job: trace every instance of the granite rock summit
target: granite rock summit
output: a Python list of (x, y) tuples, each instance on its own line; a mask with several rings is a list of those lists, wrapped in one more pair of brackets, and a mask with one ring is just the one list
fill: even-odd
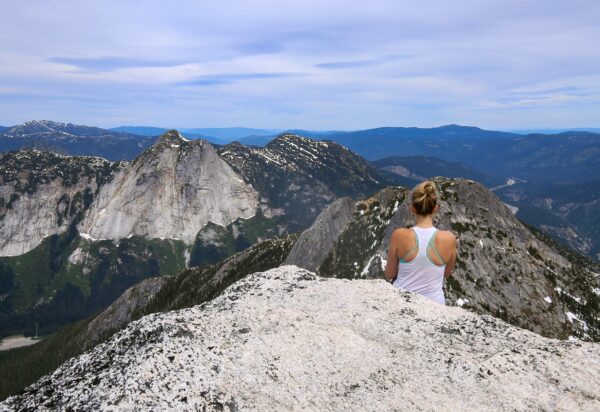
[(215, 300), (183, 310), (146, 316), (87, 353), (71, 360), (24, 391), (0, 404), (0, 410), (53, 410), (70, 408), (74, 410), (384, 410), (446, 409), (459, 410), (597, 410), (600, 405), (600, 349), (596, 344), (552, 340), (512, 326), (490, 316), (478, 316), (463, 309), (441, 306), (412, 293), (400, 291), (382, 280), (351, 280), (319, 278), (312, 273), (294, 266), (284, 266), (261, 273), (256, 273), (234, 284)]

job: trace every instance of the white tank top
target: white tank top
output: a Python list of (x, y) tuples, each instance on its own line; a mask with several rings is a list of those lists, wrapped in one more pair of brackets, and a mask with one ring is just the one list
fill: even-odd
[(417, 245), (418, 251), (416, 256), (408, 262), (400, 261), (398, 267), (397, 279), (392, 284), (397, 287), (420, 294), (440, 304), (445, 304), (445, 299), (443, 289), (443, 285), (445, 268), (445, 264), (441, 266), (436, 265), (427, 257), (427, 246), (437, 229), (435, 227), (427, 228), (421, 228), (414, 226), (413, 229), (417, 236)]

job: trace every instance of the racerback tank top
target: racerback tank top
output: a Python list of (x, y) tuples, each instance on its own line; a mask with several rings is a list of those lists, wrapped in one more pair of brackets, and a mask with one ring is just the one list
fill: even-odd
[(417, 245), (418, 251), (416, 256), (408, 262), (400, 261), (396, 279), (393, 283), (394, 286), (422, 295), (440, 304), (445, 304), (445, 299), (443, 289), (443, 284), (445, 268), (445, 264), (441, 266), (435, 264), (427, 257), (427, 246), (437, 230), (435, 227), (427, 228), (420, 228), (415, 226), (412, 228), (415, 232), (417, 237)]

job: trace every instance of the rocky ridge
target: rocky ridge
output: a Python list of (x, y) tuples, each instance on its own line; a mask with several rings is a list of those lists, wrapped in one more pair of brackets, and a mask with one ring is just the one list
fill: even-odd
[(287, 231), (296, 231), (304, 229), (311, 224), (324, 207), (337, 198), (348, 196), (357, 199), (363, 197), (391, 184), (395, 184), (395, 181), (372, 166), (361, 157), (336, 143), (328, 141), (318, 141), (291, 134), (282, 134), (263, 148), (244, 146), (236, 142), (218, 148), (219, 155), (261, 193), (261, 204), (268, 205), (273, 215), (286, 214), (289, 218), (286, 223)]
[[(291, 135), (283, 136), (258, 155), (255, 149), (237, 145), (221, 157), (215, 147), (202, 140), (189, 141), (175, 131), (169, 131), (132, 162), (111, 162), (91, 157), (70, 157), (38, 152), (40, 158), (61, 159), (60, 168), (36, 159), (35, 164), (21, 160), (3, 164), (7, 176), (25, 176), (18, 202), (34, 206), (12, 210), (14, 214), (0, 223), (0, 233), (6, 234), (3, 250), (16, 256), (0, 256), (0, 336), (25, 332), (37, 321), (49, 334), (62, 325), (88, 316), (106, 307), (127, 288), (148, 277), (176, 273), (186, 267), (213, 264), (261, 241), (308, 227), (323, 207), (339, 196), (365, 197), (388, 183), (365, 160), (334, 143), (319, 142)], [(70, 184), (84, 185), (93, 168), (108, 169), (108, 174), (97, 177), (89, 189), (72, 194), (68, 185), (61, 185), (60, 174), (66, 170)], [(44, 184), (55, 178), (53, 186), (30, 185), (31, 175)], [(235, 150), (251, 155), (241, 162), (231, 156)], [(14, 152), (3, 156), (16, 159), (27, 158), (25, 152)], [(278, 165), (263, 156), (277, 156)], [(8, 181), (8, 192), (12, 193), (14, 182)], [(11, 205), (11, 199), (6, 197), (5, 204)], [(37, 126), (31, 132), (41, 132)]]
[(47, 152), (43, 152), (35, 151), (11, 152), (0, 155), (0, 226), (2, 234), (0, 241), (0, 256), (20, 255), (33, 249), (47, 236), (64, 232), (68, 229), (70, 225), (79, 221), (98, 193), (101, 186), (112, 179), (123, 166), (122, 162), (111, 162), (95, 157), (69, 157)]
[[(381, 280), (357, 280), (323, 279), (291, 265), (261, 273), (257, 273), (236, 283), (211, 302), (183, 310), (147, 316), (133, 323), (105, 343), (70, 361), (20, 394), (1, 403), (0, 410), (30, 409), (51, 410), (68, 408), (106, 410), (140, 409), (147, 410), (203, 410), (328, 409), (405, 410), (445, 408), (456, 410), (598, 410), (600, 399), (596, 389), (600, 384), (600, 348), (592, 343), (551, 341), (488, 316), (478, 316), (459, 308), (443, 307), (417, 295), (401, 291)], [(424, 396), (423, 387), (432, 389)]]
[[(511, 323), (551, 337), (598, 340), (599, 287), (597, 274), (600, 268), (576, 253), (567, 251), (540, 233), (519, 223), (505, 206), (488, 190), (471, 181), (437, 178), (441, 193), (441, 213), (436, 225), (454, 230), (459, 240), (459, 256), (454, 276), (446, 282), (447, 304), (459, 306), (481, 314), (490, 314)], [(66, 333), (73, 344), (67, 345), (65, 360), (100, 342), (142, 315), (191, 307), (216, 297), (228, 286), (251, 273), (276, 267), (284, 262), (315, 269), (321, 276), (358, 279), (381, 278), (389, 235), (394, 228), (412, 224), (406, 203), (409, 195), (408, 189), (390, 187), (369, 198), (356, 202), (346, 198), (340, 199), (322, 212), (312, 227), (304, 231), (298, 238), (290, 236), (261, 243), (218, 264), (189, 269), (165, 278), (159, 289), (145, 295), (145, 283), (130, 289), (108, 309), (93, 320)], [(51, 347), (60, 343), (51, 338), (45, 343)], [(44, 355), (41, 348), (32, 359)], [(129, 296), (136, 297), (131, 305)]]

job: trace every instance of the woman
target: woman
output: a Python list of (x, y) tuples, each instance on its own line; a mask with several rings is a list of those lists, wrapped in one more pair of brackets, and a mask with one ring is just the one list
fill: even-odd
[(412, 194), (412, 204), (411, 209), (416, 218), (416, 225), (409, 229), (396, 229), (393, 233), (390, 241), (385, 276), (394, 286), (417, 293), (429, 298), (438, 303), (445, 304), (445, 299), (443, 291), (443, 280), (450, 276), (456, 260), (456, 239), (452, 232), (437, 230), (433, 224), (433, 217), (439, 208), (437, 192), (434, 183), (430, 181), (425, 181), (415, 187)]

